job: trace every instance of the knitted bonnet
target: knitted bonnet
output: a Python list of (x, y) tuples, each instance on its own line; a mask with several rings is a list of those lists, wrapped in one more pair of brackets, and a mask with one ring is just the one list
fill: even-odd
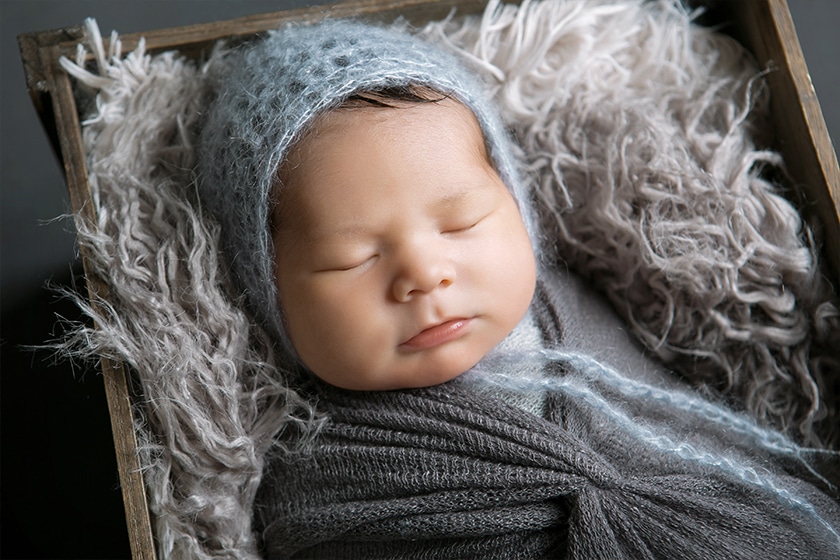
[(481, 126), (490, 156), (500, 176), (518, 202), (525, 223), (533, 240), (533, 227), (527, 201), (515, 171), (509, 142), (502, 121), (485, 93), (485, 85), (462, 65), (455, 56), (403, 31), (349, 20), (329, 20), (314, 24), (290, 24), (272, 32), (253, 45), (231, 54), (230, 74), (226, 76), (202, 126), (197, 156), (199, 195), (203, 206), (213, 214), (222, 228), (222, 247), (234, 272), (234, 277), (252, 315), (295, 355), (285, 330), (275, 284), (275, 263), (271, 231), (272, 190), (276, 185), (279, 168), (296, 142), (319, 115), (335, 107), (352, 94), (362, 91), (421, 84), (459, 101), (472, 110)]

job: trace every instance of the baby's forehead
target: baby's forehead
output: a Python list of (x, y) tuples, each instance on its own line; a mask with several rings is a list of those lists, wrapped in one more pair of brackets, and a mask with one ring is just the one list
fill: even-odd
[(411, 135), (424, 125), (423, 119), (429, 121), (429, 126), (434, 126), (435, 118), (421, 117), (419, 123), (415, 117), (419, 114), (435, 117), (448, 118), (452, 123), (457, 125), (462, 133), (475, 135), (484, 138), (484, 133), (474, 112), (466, 105), (454, 96), (443, 96), (438, 99), (417, 101), (407, 101), (399, 99), (382, 100), (378, 99), (362, 102), (355, 100), (349, 103), (342, 103), (331, 109), (318, 114), (302, 135), (307, 137), (313, 131), (315, 136), (325, 133), (340, 133), (352, 131), (361, 122), (383, 125), (383, 128), (392, 123), (398, 127), (404, 125), (403, 134)]
[(358, 153), (359, 159), (353, 164), (374, 167), (386, 163), (388, 152), (396, 146), (412, 151), (428, 165), (433, 166), (439, 163), (432, 158), (451, 152), (455, 155), (476, 160), (495, 169), (495, 165), (489, 155), (486, 138), (477, 118), (470, 108), (454, 98), (446, 97), (434, 101), (414, 102), (391, 100), (388, 105), (372, 104), (340, 106), (318, 115), (289, 150), (278, 170), (278, 188), (290, 188), (301, 179), (301, 174), (329, 166), (334, 158), (355, 147), (354, 141), (379, 149)]
[[(495, 164), (490, 157), (486, 136), (476, 116), (470, 108), (455, 97), (445, 96), (434, 100), (410, 101), (394, 99), (382, 101), (379, 97), (372, 103), (353, 101), (352, 105), (343, 104), (317, 115), (292, 145), (280, 166), (278, 176), (283, 184), (304, 164), (322, 162), (334, 155), (329, 147), (348, 137), (357, 136), (364, 132), (372, 132), (381, 136), (383, 142), (402, 142), (415, 147), (420, 153), (423, 148), (423, 142), (441, 143), (456, 147), (467, 145), (473, 150), (469, 155), (478, 155), (495, 169)], [(359, 164), (376, 165), (375, 153)]]

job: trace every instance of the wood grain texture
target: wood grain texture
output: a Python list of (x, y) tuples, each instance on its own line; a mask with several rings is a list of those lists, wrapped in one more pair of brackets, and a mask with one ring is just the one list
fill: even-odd
[(51, 144), (54, 154), (61, 160), (62, 156), (57, 135), (50, 96), (51, 81), (48, 77), (49, 71), (45, 64), (49, 64), (49, 60), (42, 55), (42, 50), (51, 48), (61, 44), (81, 41), (84, 37), (84, 29), (80, 26), (74, 26), (61, 29), (21, 34), (17, 37), (24, 73), (25, 81), (28, 93)]
[[(121, 487), (125, 509), (132, 557), (137, 560), (152, 560), (156, 558), (150, 517), (139, 457), (130, 396), (124, 364), (102, 358), (100, 365), (104, 381)], [(70, 76), (58, 65), (60, 49), (57, 45), (40, 48), (41, 65), (51, 97), (55, 123), (64, 170), (73, 211), (89, 224), (96, 224), (95, 210), (92, 204), (79, 118), (76, 109)], [(94, 310), (100, 311), (100, 302), (109, 300), (108, 284), (97, 276), (91, 268), (89, 256), (85, 247), (80, 245), (80, 254), (84, 270), (90, 303)]]
[[(476, 13), (482, 11), (488, 0), (344, 0), (332, 4), (245, 16), (228, 20), (124, 34), (119, 37), (124, 53), (136, 48), (142, 39), (148, 52), (155, 53), (173, 49), (190, 58), (199, 58), (207, 55), (219, 40), (232, 44), (276, 28), (289, 21), (313, 22), (326, 18), (360, 17), (374, 21), (392, 22), (399, 16), (414, 24), (420, 25), (432, 20), (443, 19), (455, 8), (458, 14)], [(65, 56), (75, 56), (77, 41), (68, 41), (61, 44), (62, 52)], [(518, 3), (519, 0), (508, 0), (508, 3)], [(105, 44), (108, 49), (108, 37)]]
[(807, 67), (786, 0), (752, 0), (727, 2), (737, 26), (735, 35), (755, 56), (760, 66), (773, 69), (766, 76), (771, 92), (771, 116), (775, 133), (775, 147), (783, 156), (805, 218), (818, 226), (824, 253), (835, 286), (840, 286), (840, 169)]

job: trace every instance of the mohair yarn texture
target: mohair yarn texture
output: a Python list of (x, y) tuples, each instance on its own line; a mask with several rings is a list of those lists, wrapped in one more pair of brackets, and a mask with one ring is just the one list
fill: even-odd
[[(810, 229), (766, 172), (784, 173), (779, 155), (757, 147), (766, 97), (759, 71), (735, 41), (693, 23), (691, 14), (674, 2), (557, 0), (506, 6), (491, 1), (482, 17), (452, 18), (416, 32), (458, 54), (483, 77), (518, 145), (516, 156), (524, 186), (537, 197), (546, 263), (564, 263), (602, 290), (645, 347), (688, 382), (808, 444), (830, 441), (832, 381), (837, 379), (840, 333), (837, 303), (821, 270)], [(173, 52), (151, 56), (142, 46), (123, 57), (115, 34), (106, 53), (92, 21), (88, 29), (97, 72), (85, 70), (85, 59), (62, 62), (91, 102), (83, 133), (97, 223), (77, 222), (80, 243), (88, 249), (90, 269), (107, 283), (109, 295), (98, 314), (87, 308), (98, 328), (77, 327), (64, 342), (67, 352), (125, 361), (138, 381), (136, 411), (145, 479), (160, 558), (260, 558), (250, 516), (268, 450), (304, 460), (310, 451), (340, 450), (319, 439), (358, 425), (361, 409), (346, 417), (327, 418), (300, 390), (297, 376), (281, 367), (272, 340), (244, 310), (225, 263), (219, 260), (220, 228), (198, 204), (194, 175), (197, 122), (231, 70), (223, 47), (200, 66)], [(497, 413), (471, 417), (512, 441), (524, 433), (547, 429), (544, 424), (502, 406)], [(764, 486), (748, 485), (738, 491), (765, 498), (790, 514), (792, 501)], [(722, 485), (744, 479), (706, 465)], [(587, 410), (583, 400), (570, 409), (596, 417), (605, 409)], [(790, 496), (811, 495), (790, 480)], [(411, 445), (440, 440), (414, 433)], [(535, 453), (520, 449), (519, 462), (530, 462)], [(596, 506), (604, 493), (584, 494)], [(407, 393), (390, 408), (410, 405)], [(445, 399), (441, 388), (421, 392)], [(819, 531), (810, 512), (792, 507), (807, 518)], [(552, 469), (540, 463), (535, 470), (548, 476)], [(470, 392), (452, 389), (452, 400)], [(327, 394), (330, 404), (348, 398)], [(671, 535), (669, 517), (661, 525)]]

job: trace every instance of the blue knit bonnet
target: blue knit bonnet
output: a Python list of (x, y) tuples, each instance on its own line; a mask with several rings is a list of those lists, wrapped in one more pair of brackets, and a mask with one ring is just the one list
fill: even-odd
[(486, 96), (486, 86), (460, 63), (457, 57), (401, 30), (382, 27), (351, 20), (328, 20), (313, 24), (289, 24), (268, 34), (265, 38), (232, 54), (231, 69), (208, 111), (202, 126), (197, 154), (199, 196), (203, 207), (212, 213), (221, 226), (221, 244), (252, 315), (294, 355), (284, 324), (275, 284), (275, 264), (270, 219), (272, 211), (272, 190), (278, 182), (278, 171), (295, 142), (306, 132), (317, 116), (335, 107), (355, 92), (421, 84), (458, 100), (473, 111), (482, 129), (490, 155), (502, 179), (514, 196), (533, 240), (533, 221), (515, 169), (508, 136), (494, 106)]

